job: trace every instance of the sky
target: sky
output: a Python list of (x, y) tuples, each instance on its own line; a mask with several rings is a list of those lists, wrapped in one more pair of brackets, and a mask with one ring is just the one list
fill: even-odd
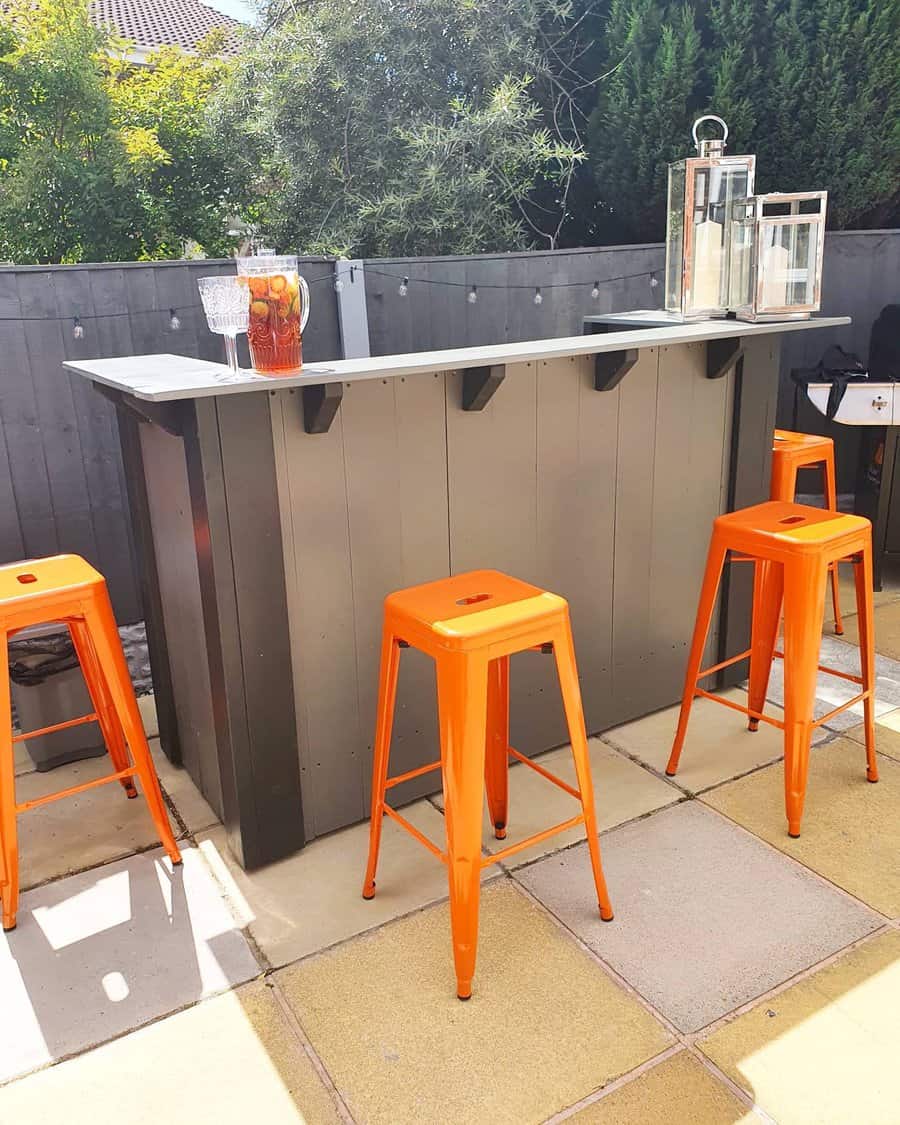
[(202, 0), (208, 6), (233, 18), (248, 23), (253, 22), (253, 10), (250, 5), (243, 0)]

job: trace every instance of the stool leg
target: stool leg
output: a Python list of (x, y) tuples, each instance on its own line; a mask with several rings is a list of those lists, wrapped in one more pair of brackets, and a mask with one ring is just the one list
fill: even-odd
[(362, 894), (365, 899), (373, 899), (375, 892), (375, 876), (379, 854), (389, 757), (399, 664), (399, 643), (386, 629), (383, 633), (382, 643), (373, 763), (369, 852)]
[[(833, 511), (837, 511), (837, 497), (835, 467), (833, 457), (825, 460), (823, 464), (824, 474), (824, 482), (826, 506)], [(836, 635), (843, 635), (844, 631), (839, 601), (839, 583), (838, 562), (834, 561), (829, 567), (831, 584), (833, 609)]]
[(150, 753), (108, 595), (104, 587), (95, 594), (85, 606), (83, 615), (100, 672), (103, 677), (133, 760), (149, 810), (160, 840), (173, 864), (181, 864), (181, 855), (173, 834)]
[(790, 502), (795, 501), (796, 489), (797, 469), (791, 458), (784, 456), (780, 456), (776, 453), (773, 457), (770, 481), (770, 500), (778, 500)]
[[(754, 563), (754, 579), (748, 700), (749, 710), (762, 713), (764, 708), (783, 603), (783, 568), (781, 564), (769, 561), (761, 560)], [(760, 720), (750, 717), (748, 725), (749, 731), (757, 731)]]
[(818, 559), (799, 558), (784, 565), (784, 629), (785, 703), (784, 709), (785, 799), (789, 836), (799, 837), (806, 790), (823, 616), (827, 567)]
[[(89, 633), (82, 620), (70, 619), (67, 623), (86, 684), (110, 758), (116, 771), (126, 769), (130, 764), (122, 730), (115, 713), (104, 678), (100, 671)], [(129, 799), (136, 798), (138, 794), (132, 778), (121, 778), (121, 783)]]
[(481, 842), (487, 710), (488, 661), (479, 654), (444, 653), (437, 658), (436, 664), (446, 828), (451, 922), (458, 997), (464, 1000), (471, 996), (477, 950), (481, 868)]
[(864, 724), (867, 760), (867, 780), (874, 783), (878, 781), (875, 735), (875, 662), (873, 616), (873, 570), (872, 551), (870, 543), (861, 553), (859, 560), (854, 563), (861, 669), (864, 690), (871, 691), (871, 695), (864, 700)]
[(665, 772), (667, 776), (675, 776), (678, 766), (689, 719), (709, 628), (716, 601), (720, 579), (727, 551), (718, 543), (714, 530), (709, 549), (685, 677), (685, 682), (676, 734)]
[(0, 899), (2, 903), (2, 927), (5, 932), (16, 927), (18, 900), (18, 864), (17, 831), (15, 804), (15, 781), (14, 750), (12, 740), (12, 716), (8, 669), (7, 633), (0, 630), (0, 652), (3, 658), (2, 674), (0, 678), (0, 850), (2, 857), (0, 864)]
[(572, 750), (585, 824), (585, 828), (601, 919), (611, 921), (614, 917), (602, 867), (587, 738), (571, 628), (567, 617), (564, 627), (554, 638), (554, 654)]
[(508, 819), (509, 714), (509, 656), (490, 661), (488, 668), (487, 725), (485, 769), (485, 787), (490, 818), (496, 839), (505, 839)]

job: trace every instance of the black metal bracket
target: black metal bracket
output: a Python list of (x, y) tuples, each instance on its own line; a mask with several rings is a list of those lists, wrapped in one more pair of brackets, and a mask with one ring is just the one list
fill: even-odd
[(599, 391), (609, 391), (615, 388), (638, 360), (638, 349), (626, 349), (617, 351), (598, 353), (594, 356), (594, 390)]
[(467, 368), (462, 371), (462, 407), (464, 411), (482, 411), (505, 378), (506, 369), (504, 365), (496, 365)]
[(305, 432), (309, 434), (320, 434), (328, 432), (343, 398), (343, 383), (338, 383), (306, 385), (302, 389), (304, 421)]
[(139, 399), (131, 395), (95, 382), (93, 389), (117, 407), (123, 407), (138, 417), (139, 421), (151, 423), (158, 426), (171, 435), (179, 437), (184, 437), (185, 414), (192, 404), (187, 400), (177, 400), (165, 402), (156, 402)]
[(743, 357), (744, 351), (742, 338), (738, 337), (719, 339), (711, 339), (707, 341), (706, 362), (706, 374), (708, 379), (718, 379), (726, 376)]

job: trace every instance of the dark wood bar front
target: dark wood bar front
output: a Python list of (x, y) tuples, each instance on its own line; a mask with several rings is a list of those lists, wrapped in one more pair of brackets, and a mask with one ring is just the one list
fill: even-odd
[[(162, 355), (67, 363), (116, 402), (143, 579), (143, 594), (163, 748), (186, 768), (224, 822), (234, 855), (248, 869), (282, 858), (324, 833), (367, 817), (382, 605), (389, 591), (471, 569), (495, 568), (563, 595), (570, 603), (587, 728), (594, 733), (674, 703), (680, 695), (711, 523), (716, 514), (767, 498), (782, 333), (848, 323), (842, 318), (772, 324), (711, 321), (532, 342), (310, 365), (298, 377), (266, 378), (193, 359)], [(530, 652), (512, 660), (511, 742), (522, 753), (533, 754), (567, 741), (552, 659)], [(402, 661), (391, 768), (399, 773), (435, 759), (438, 740), (433, 669), (425, 656), (409, 651)], [(732, 576), (709, 655), (746, 648), (749, 575)], [(439, 774), (411, 780), (397, 797), (411, 799), (439, 786)]]

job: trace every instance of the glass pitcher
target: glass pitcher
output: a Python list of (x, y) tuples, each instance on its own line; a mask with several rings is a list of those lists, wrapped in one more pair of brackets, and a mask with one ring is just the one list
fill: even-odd
[(261, 254), (237, 259), (238, 277), (245, 278), (249, 293), (249, 314), (248, 339), (253, 366), (256, 372), (281, 375), (298, 373), (302, 366), (302, 333), (308, 320), (310, 301), (308, 283), (299, 275), (297, 256), (288, 255)]

